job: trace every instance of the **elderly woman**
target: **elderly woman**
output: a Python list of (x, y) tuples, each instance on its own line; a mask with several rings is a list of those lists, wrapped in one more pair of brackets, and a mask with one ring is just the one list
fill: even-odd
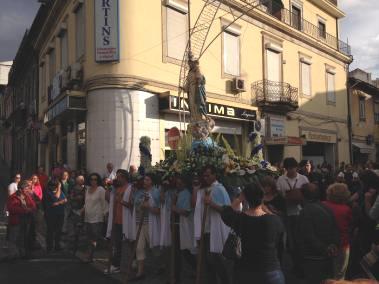
[(342, 183), (333, 183), (327, 190), (327, 200), (323, 203), (332, 211), (335, 218), (340, 235), (340, 244), (341, 244), (339, 252), (335, 259), (334, 268), (334, 274), (335, 279), (340, 280), (344, 280), (349, 261), (350, 247), (350, 238), (349, 233), (352, 223), (352, 210), (347, 204), (350, 198), (350, 193), (346, 184)]
[[(257, 184), (249, 184), (243, 191), (240, 196), (233, 201), (232, 206), (224, 206), (221, 217), (224, 223), (228, 226), (232, 228), (241, 239), (242, 249), (242, 256), (236, 263), (235, 268), (234, 283), (275, 284), (285, 284), (284, 276), (280, 267), (280, 263), (278, 257), (278, 245), (284, 230), (284, 227), (281, 220), (278, 216), (266, 212), (263, 205), (263, 191)], [(242, 213), (238, 211), (240, 204), (245, 201), (249, 204), (249, 209)]]
[(18, 184), (18, 190), (14, 193), (8, 197), (7, 204), (7, 208), (9, 212), (9, 221), (8, 226), (9, 234), (9, 238), (11, 242), (15, 243), (19, 250), (20, 256), (25, 257), (29, 255), (31, 247), (31, 240), (32, 238), (30, 229), (32, 220), (32, 216), (36, 209), (36, 205), (34, 201), (26, 191), (29, 190), (29, 185), (28, 181), (23, 181)]

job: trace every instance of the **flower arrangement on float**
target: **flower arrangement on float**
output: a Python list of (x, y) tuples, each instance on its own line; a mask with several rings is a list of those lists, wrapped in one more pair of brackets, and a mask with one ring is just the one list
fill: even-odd
[[(228, 141), (219, 133), (215, 139), (208, 137), (206, 141), (194, 141), (191, 134), (185, 134), (180, 138), (178, 147), (169, 157), (156, 164), (151, 170), (163, 180), (168, 178), (176, 174), (181, 174), (188, 177), (189, 179), (196, 175), (200, 175), (203, 168), (207, 165), (213, 165), (217, 169), (220, 182), (222, 182), (227, 189), (242, 187), (249, 183), (256, 182), (265, 176), (269, 175), (274, 176), (278, 174), (276, 168), (272, 167), (263, 157), (263, 146), (260, 133), (256, 132), (249, 133), (249, 143), (251, 143), (252, 149), (250, 157), (246, 158), (241, 155), (239, 149), (233, 150)], [(237, 141), (236, 135), (235, 140)]]

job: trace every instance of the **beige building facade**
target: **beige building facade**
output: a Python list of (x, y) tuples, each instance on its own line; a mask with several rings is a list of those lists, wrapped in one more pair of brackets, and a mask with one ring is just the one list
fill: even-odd
[(352, 132), (352, 149), (353, 163), (358, 164), (364, 164), (368, 161), (377, 162), (379, 154), (379, 89), (375, 84), (375, 80), (372, 81), (371, 74), (360, 69), (355, 69), (349, 73), (349, 85), (350, 89), (349, 93), (350, 97), (350, 101)]
[[(108, 161), (114, 162), (116, 168), (139, 164), (139, 137), (148, 135), (152, 141), (151, 149), (154, 163), (164, 159), (170, 149), (167, 142), (167, 131), (174, 126), (185, 130), (185, 120), (178, 115), (178, 106), (187, 103), (178, 98), (178, 83), (181, 63), (188, 38), (188, 17), (194, 23), (206, 1), (192, 0), (190, 12), (186, 0), (153, 1), (149, 0), (118, 1), (114, 0), (104, 1), (72, 0), (68, 1), (51, 1), (50, 13), (36, 43), (39, 52), (40, 80), (39, 119), (45, 124), (40, 133), (43, 142), (39, 147), (39, 162), (49, 168), (56, 162), (66, 163), (72, 168), (86, 168), (90, 171), (102, 171)], [(266, 157), (273, 162), (287, 156), (293, 156), (298, 159), (311, 158), (320, 163), (325, 160), (333, 164), (349, 160), (349, 140), (347, 128), (347, 101), (346, 82), (348, 65), (351, 61), (349, 46), (338, 40), (338, 20), (345, 15), (332, 1), (297, 0), (273, 1), (271, 5), (261, 5), (256, 9), (247, 8), (252, 1), (229, 0), (222, 3), (209, 30), (208, 41), (217, 38), (200, 59), (201, 70), (205, 77), (209, 112), (216, 121), (215, 135), (220, 132), (235, 149), (240, 148), (243, 155), (249, 155), (251, 148), (247, 138), (257, 121), (264, 123), (262, 132), (266, 141)], [(229, 24), (242, 13), (242, 17), (231, 25)]]

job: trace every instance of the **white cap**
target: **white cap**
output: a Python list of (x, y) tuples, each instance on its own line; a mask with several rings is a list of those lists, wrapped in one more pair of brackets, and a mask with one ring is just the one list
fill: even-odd
[(337, 177), (344, 178), (345, 176), (343, 172), (339, 172), (337, 176)]
[(352, 175), (353, 178), (358, 178), (359, 176), (360, 175), (356, 172), (355, 171)]

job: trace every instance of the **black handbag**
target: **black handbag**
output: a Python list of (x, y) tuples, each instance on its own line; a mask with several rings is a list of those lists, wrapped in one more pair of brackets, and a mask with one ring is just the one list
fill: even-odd
[(241, 240), (239, 236), (232, 230), (231, 230), (225, 243), (223, 248), (222, 255), (226, 258), (232, 260), (236, 260), (240, 259), (242, 254), (241, 245)]

